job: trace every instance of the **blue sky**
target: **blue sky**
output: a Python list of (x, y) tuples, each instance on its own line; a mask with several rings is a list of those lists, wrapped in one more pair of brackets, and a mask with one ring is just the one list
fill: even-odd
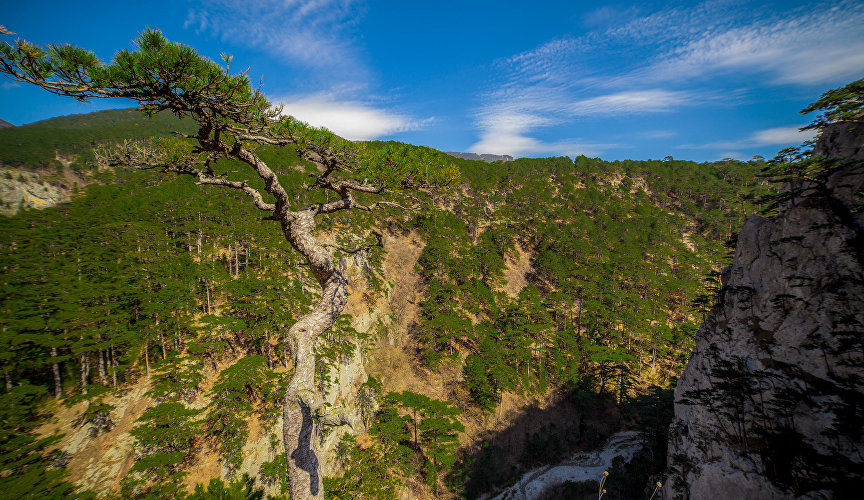
[[(748, 159), (755, 155), (770, 157), (780, 149), (809, 138), (796, 130), (810, 120), (797, 112), (825, 91), (864, 77), (864, 1), (823, 2), (722, 0), (705, 2), (453, 1), (297, 0), (189, 0), (122, 2), (26, 2), (2, 0), (0, 23), (36, 44), (69, 43), (88, 48), (107, 61), (147, 26), (160, 28), (170, 40), (186, 43), (217, 61), (223, 52), (233, 54), (232, 68), (249, 71), (272, 101), (284, 103), (286, 112), (317, 125), (323, 125), (350, 139), (393, 139), (445, 150), (525, 156), (585, 155), (613, 159), (677, 158), (704, 161), (728, 157)], [(0, 118), (18, 125), (60, 115), (131, 106), (127, 101), (99, 101), (83, 104), (3, 79), (0, 83)]]

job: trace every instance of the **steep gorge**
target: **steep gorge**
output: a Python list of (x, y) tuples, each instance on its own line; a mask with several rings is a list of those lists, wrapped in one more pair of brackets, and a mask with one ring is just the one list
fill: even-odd
[[(643, 411), (639, 397), (658, 402), (657, 392), (683, 365), (702, 276), (723, 260), (726, 230), (754, 207), (750, 193), (765, 188), (755, 176), (759, 162), (606, 161), (581, 157), (516, 160), (497, 164), (455, 159), (464, 177), (458, 186), (422, 194), (432, 201), (417, 208), (348, 217), (321, 226), (319, 234), (327, 244), (358, 245), (370, 227), (382, 234), (383, 248), (364, 253), (334, 252), (351, 290), (346, 312), (322, 344), (316, 378), (334, 412), (348, 415), (355, 429), (325, 427), (321, 433), (326, 476), (334, 475), (335, 497), (353, 497), (382, 472), (367, 468), (377, 463), (388, 471), (389, 483), (360, 493), (368, 497), (449, 495), (471, 497), (502, 490), (530, 469), (597, 446)], [(97, 172), (85, 163), (80, 169), (100, 178), (72, 201), (3, 219), (3, 344), (10, 355), (2, 359), (9, 390), (0, 397), (33, 413), (6, 426), (1, 446), (30, 435), (30, 426), (56, 415), (59, 421), (38, 430), (38, 439), (58, 430), (67, 436), (18, 450), (32, 460), (5, 479), (25, 491), (35, 475), (49, 489), (48, 473), (104, 494), (175, 496), (215, 477), (236, 481), (248, 472), (267, 493), (280, 495), (283, 462), (277, 392), (290, 368), (279, 336), (320, 294), (312, 277), (267, 221), (236, 196), (201, 189), (187, 180), (127, 169)], [(299, 203), (323, 202), (303, 188), (310, 171), (290, 153), (261, 148)], [(459, 415), (446, 447), (409, 431), (416, 404), (429, 413), (428, 426), (441, 411)], [(108, 112), (67, 121), (86, 125), (68, 132), (79, 145), (91, 126), (122, 130), (112, 119), (143, 120), (127, 113)], [(73, 427), (76, 419), (93, 423)]]

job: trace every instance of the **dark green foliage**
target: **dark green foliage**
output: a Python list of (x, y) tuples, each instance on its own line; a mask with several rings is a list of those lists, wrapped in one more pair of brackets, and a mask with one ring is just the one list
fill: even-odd
[(399, 409), (400, 414), (404, 413), (401, 419), (409, 425), (409, 431), (413, 431), (413, 442), (415, 449), (421, 449), (429, 460), (438, 463), (452, 465), (454, 458), (452, 454), (458, 432), (464, 432), (464, 427), (456, 418), (462, 411), (453, 407), (451, 402), (433, 399), (421, 394), (409, 391), (404, 391), (400, 393), (389, 393), (386, 397), (386, 401), (394, 407)]
[(36, 402), (47, 392), (43, 387), (24, 384), (12, 388), (11, 392), (0, 394), (0, 467), (5, 473), (0, 476), (0, 487), (7, 498), (58, 499), (75, 497), (74, 485), (63, 480), (67, 473), (61, 468), (52, 468), (43, 455), (45, 449), (59, 440), (61, 436), (53, 436), (39, 439), (30, 434), (45, 416), (36, 408)]
[(243, 462), (242, 449), (248, 435), (248, 421), (255, 413), (258, 405), (262, 404), (278, 411), (277, 399), (281, 392), (276, 375), (268, 369), (266, 359), (258, 354), (242, 358), (229, 367), (221, 371), (211, 391), (212, 399), (204, 426), (208, 435), (215, 437), (220, 444), (220, 450), (230, 470), (236, 470)]
[[(762, 161), (744, 163), (728, 160), (707, 164), (673, 160), (608, 162), (579, 156), (573, 163), (566, 158), (522, 159), (499, 165), (457, 160), (470, 187), (469, 197), (453, 197), (453, 209), (415, 215), (409, 224), (428, 240), (418, 261), (418, 270), (425, 279), (426, 289), (420, 319), (412, 331), (419, 344), (419, 359), (431, 368), (457, 356), (464, 358), (465, 388), (476, 405), (492, 411), (502, 391), (538, 392), (587, 377), (597, 380), (599, 391), (613, 391), (621, 401), (638, 385), (666, 380), (682, 366), (692, 342), (693, 321), (689, 300), (702, 290), (700, 276), (719, 268), (730, 257), (720, 244), (748, 212), (757, 211), (753, 200), (768, 189), (757, 176)], [(523, 252), (534, 255), (531, 282), (514, 299), (500, 292), (506, 261)]]
[(196, 418), (203, 411), (187, 408), (183, 403), (175, 402), (166, 402), (147, 409), (138, 420), (140, 424), (130, 431), (140, 445), (140, 452), (144, 458), (138, 460), (132, 470), (149, 471), (155, 468), (161, 469), (165, 467), (174, 469), (185, 459), (185, 455), (194, 445), (201, 422)]
[(403, 484), (404, 479), (416, 473), (421, 473), (428, 484), (437, 490), (439, 475), (452, 467), (456, 460), (455, 451), (458, 433), (464, 431), (464, 427), (456, 418), (462, 413), (449, 402), (432, 399), (414, 392), (406, 391), (399, 393), (390, 393), (386, 395), (368, 431), (369, 437), (362, 447), (353, 436), (344, 436), (338, 450), (339, 459), (346, 470), (341, 478), (324, 478), (328, 493), (338, 498), (396, 498), (397, 488)]
[(136, 460), (122, 484), (123, 497), (157, 498), (181, 495), (184, 490), (182, 480), (188, 473), (183, 470), (188, 463), (197, 443), (201, 424), (199, 417), (203, 410), (188, 408), (184, 403), (177, 401), (165, 401), (146, 410), (130, 433), (136, 440)]
[(369, 434), (377, 439), (383, 455), (387, 457), (390, 467), (404, 476), (409, 476), (415, 472), (413, 459), (416, 448), (413, 444), (413, 435), (407, 423), (407, 418), (401, 415), (393, 400), (389, 397), (384, 399), (384, 405), (376, 414), (374, 425), (370, 427)]
[(820, 129), (834, 122), (861, 120), (864, 116), (864, 78), (850, 83), (843, 87), (827, 91), (816, 101), (801, 110), (802, 115), (816, 111), (823, 112), (814, 121), (805, 128), (815, 128)]
[(281, 493), (287, 493), (289, 490), (289, 485), (287, 473), (287, 459), (285, 454), (276, 452), (276, 456), (272, 460), (262, 463), (259, 472), (261, 481), (268, 485), (279, 484)]
[(243, 476), (226, 484), (220, 478), (212, 478), (206, 487), (201, 484), (197, 484), (193, 493), (183, 497), (187, 500), (260, 500), (264, 498), (264, 493), (263, 489), (255, 487), (255, 479), (243, 473)]
[(341, 477), (324, 477), (324, 487), (330, 497), (345, 500), (361, 499), (366, 500), (394, 500), (398, 498), (397, 493), (399, 487), (403, 484), (400, 475), (404, 473), (401, 469), (393, 467), (393, 459), (380, 443), (373, 443), (367, 447), (357, 446), (356, 437), (345, 435), (339, 446), (339, 452), (342, 462), (346, 467)]

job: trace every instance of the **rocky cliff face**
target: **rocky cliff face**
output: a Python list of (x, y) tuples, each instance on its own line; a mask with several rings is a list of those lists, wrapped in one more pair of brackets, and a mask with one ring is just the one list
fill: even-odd
[(676, 472), (665, 484), (665, 498), (731, 498), (764, 499), (789, 498), (850, 498), (859, 496), (864, 480), (864, 247), (864, 149), (864, 124), (836, 124), (826, 129), (816, 144), (816, 154), (846, 161), (845, 166), (786, 203), (774, 218), (750, 217), (741, 229), (733, 264), (723, 272), (720, 304), (714, 307), (697, 333), (696, 347), (676, 388), (675, 419), (672, 426), (668, 460)]
[(69, 190), (45, 181), (39, 174), (15, 169), (0, 169), (0, 214), (10, 216), (16, 214), (20, 208), (35, 208), (40, 209), (49, 207), (70, 199)]

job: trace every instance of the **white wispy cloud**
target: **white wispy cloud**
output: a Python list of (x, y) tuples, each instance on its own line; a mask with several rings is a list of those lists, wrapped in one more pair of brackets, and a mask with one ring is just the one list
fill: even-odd
[(339, 95), (327, 93), (320, 93), (311, 95), (279, 99), (275, 100), (284, 104), (285, 113), (315, 126), (324, 127), (349, 140), (369, 140), (395, 133), (420, 129), (429, 123), (433, 119), (416, 119), (410, 116), (376, 106), (372, 103), (341, 99)]
[(555, 141), (542, 141), (529, 135), (530, 131), (538, 127), (549, 126), (555, 124), (557, 120), (514, 110), (510, 112), (503, 110), (495, 110), (487, 114), (481, 126), (483, 130), (479, 140), (470, 147), (470, 151), (479, 153), (506, 154), (517, 156), (533, 154), (556, 154), (572, 156), (583, 154), (587, 156), (595, 156), (606, 149), (618, 147), (614, 144), (599, 144), (587, 142), (576, 139), (567, 139)]
[(659, 129), (661, 130), (646, 130), (638, 132), (636, 135), (641, 138), (650, 139), (667, 139), (675, 137), (677, 134), (677, 132), (673, 130)]
[[(604, 25), (604, 29), (577, 36), (565, 35), (497, 62), (499, 81), (484, 95), (474, 117), (481, 138), (474, 147), (537, 147), (543, 126), (577, 124), (582, 117), (622, 115), (670, 111), (710, 101), (721, 102), (737, 98), (732, 90), (714, 90), (713, 81), (722, 75), (748, 75), (763, 84), (818, 85), (862, 76), (864, 68), (864, 3), (848, 0), (815, 4), (777, 14), (760, 14), (758, 8), (745, 2), (707, 1), (695, 6), (667, 8), (640, 16), (631, 9), (625, 23), (615, 26), (606, 10), (586, 19)], [(785, 128), (768, 130), (740, 141), (727, 141), (725, 149), (800, 142), (797, 134)], [(526, 116), (532, 117), (514, 132), (513, 126), (500, 126), (498, 122)]]
[(742, 71), (768, 74), (772, 83), (819, 84), (857, 77), (864, 69), (864, 3), (845, 1), (834, 4), (815, 5), (783, 15), (764, 18), (757, 16), (743, 22), (735, 16), (725, 23), (694, 31), (687, 29), (655, 62), (632, 76), (667, 81), (684, 77), (699, 77), (723, 72)]
[(784, 127), (777, 127), (758, 131), (751, 135), (750, 140), (759, 145), (779, 145), (804, 142), (815, 137), (816, 132), (813, 130), (807, 130), (801, 131), (798, 126), (788, 126)]
[(494, 96), (493, 101), (479, 110), (476, 115), (477, 124), (481, 131), (479, 140), (470, 147), (472, 151), (497, 154), (509, 154), (515, 156), (527, 154), (560, 154), (572, 156), (582, 154), (593, 156), (609, 149), (622, 147), (620, 145), (587, 143), (578, 140), (542, 141), (532, 136), (532, 132), (545, 127), (560, 126), (578, 117), (649, 113), (669, 111), (686, 102), (688, 93), (656, 89), (618, 92), (582, 99), (574, 99), (568, 89), (547, 85), (536, 85), (525, 88), (504, 87)]
[(316, 126), (322, 126), (349, 140), (369, 140), (395, 133), (419, 129), (429, 123), (431, 119), (422, 120), (389, 109), (369, 96), (370, 70), (363, 62), (361, 51), (353, 35), (353, 29), (360, 21), (366, 8), (365, 0), (258, 0), (251, 2), (239, 0), (191, 0), (195, 4), (189, 11), (185, 26), (198, 32), (207, 32), (241, 45), (264, 50), (280, 58), (283, 62), (308, 68), (306, 86), (329, 89), (309, 94), (270, 99), (283, 105), (285, 112)]
[(365, 7), (362, 0), (258, 0), (254, 1), (228, 0), (192, 0), (193, 5), (189, 10), (184, 27), (200, 32), (208, 32), (233, 42), (268, 51), (288, 63), (298, 64), (330, 73), (365, 73), (366, 69), (358, 63), (357, 51), (353, 43), (350, 30), (359, 20)]
[(687, 102), (687, 93), (656, 89), (651, 90), (634, 90), (608, 94), (576, 101), (567, 105), (566, 109), (572, 116), (601, 115), (628, 113), (667, 112)]
[(528, 155), (560, 155), (574, 157), (581, 155), (595, 157), (607, 150), (622, 147), (617, 144), (600, 144), (580, 141), (576, 139), (571, 139), (556, 141), (544, 141), (522, 134), (503, 134), (491, 129), (481, 136), (481, 140), (470, 147), (471, 151), (481, 153), (494, 152), (490, 154), (506, 154), (516, 157)]
[(817, 133), (813, 130), (807, 130), (801, 131), (799, 126), (784, 126), (760, 130), (755, 132), (744, 138), (734, 140), (718, 141), (701, 144), (686, 144), (678, 147), (684, 149), (746, 150), (763, 146), (780, 146), (797, 145), (814, 138)]

